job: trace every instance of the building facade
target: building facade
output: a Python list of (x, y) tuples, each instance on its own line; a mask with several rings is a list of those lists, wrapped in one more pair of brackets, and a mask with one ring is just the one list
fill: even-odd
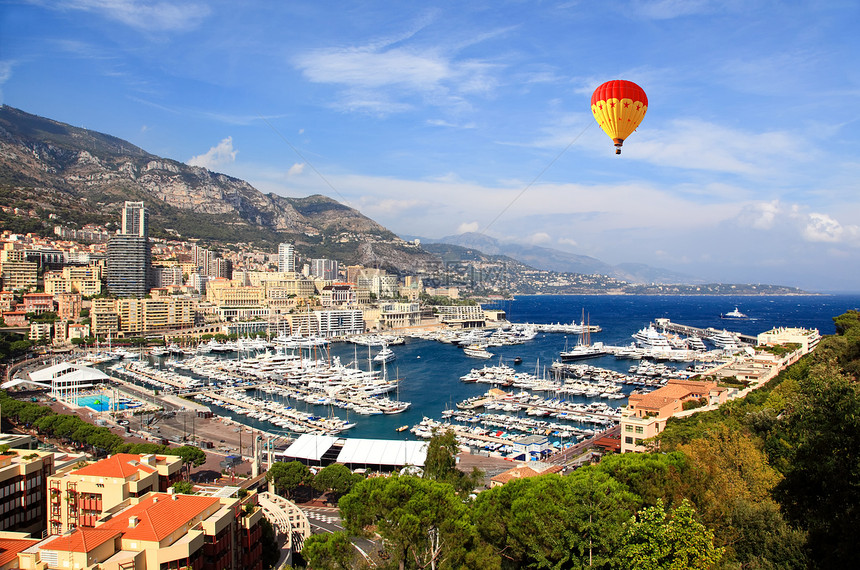
[(295, 252), (293, 244), (285, 243), (281, 243), (278, 247), (278, 272), (296, 272)]
[(110, 292), (118, 297), (128, 297), (141, 298), (147, 294), (150, 284), (150, 269), (151, 251), (148, 237), (143, 237), (132, 235), (117, 234), (111, 237), (107, 245), (107, 285)]

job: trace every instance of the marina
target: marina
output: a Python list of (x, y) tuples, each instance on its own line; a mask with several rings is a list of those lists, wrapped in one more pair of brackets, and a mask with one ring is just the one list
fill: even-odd
[[(526, 323), (478, 330), (441, 330), (391, 335), (363, 335), (355, 342), (306, 343), (306, 347), (243, 340), (227, 351), (208, 340), (197, 347), (172, 347), (165, 353), (110, 360), (100, 365), (120, 379), (205, 405), (215, 413), (267, 433), (292, 437), (302, 433), (334, 434), (349, 437), (416, 439), (429, 436), (430, 425), (451, 426), (459, 435), (462, 444), (491, 453), (501, 453), (518, 438), (533, 434), (545, 435), (553, 446), (563, 446), (614, 423), (630, 392), (660, 388), (670, 378), (689, 378), (731, 358), (732, 351), (717, 347), (712, 340), (694, 333), (724, 325), (718, 309), (683, 326), (661, 315), (676, 308), (677, 298), (639, 298), (636, 307), (652, 311), (661, 301), (672, 305), (654, 311), (649, 318), (617, 314), (617, 304), (633, 301), (629, 298), (579, 297), (574, 300), (594, 305), (598, 300), (613, 308), (587, 330), (599, 338), (607, 353), (586, 361), (563, 361), (560, 355), (582, 332), (571, 335), (565, 327), (546, 333), (536, 324), (538, 313), (551, 322), (566, 322), (557, 302), (543, 310), (537, 306), (550, 300), (536, 296), (517, 303), (537, 312), (520, 317)], [(639, 346), (633, 335), (651, 326), (662, 334), (670, 346)], [(766, 319), (732, 321), (733, 332), (753, 339), (756, 329), (767, 329)], [(489, 358), (472, 358), (464, 352), (471, 343), (492, 354)], [(387, 363), (372, 362), (385, 345), (396, 357)], [(571, 305), (567, 314), (582, 310)], [(788, 323), (780, 315), (775, 324)], [(509, 318), (517, 318), (516, 305)], [(492, 398), (487, 390), (500, 390)], [(588, 408), (600, 404), (603, 411)]]

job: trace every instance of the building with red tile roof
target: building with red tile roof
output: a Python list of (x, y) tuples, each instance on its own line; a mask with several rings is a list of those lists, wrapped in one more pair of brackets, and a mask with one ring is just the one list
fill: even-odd
[(503, 485), (512, 480), (534, 477), (542, 475), (558, 473), (563, 470), (562, 466), (533, 461), (534, 462), (524, 463), (491, 478), (491, 488)]
[(167, 493), (152, 492), (141, 498), (130, 498), (107, 513), (92, 528), (78, 527), (62, 535), (50, 537), (19, 552), (17, 567), (46, 570), (89, 569), (96, 567), (103, 570), (262, 570), (261, 528), (262, 510), (257, 504), (257, 495), (253, 491), (243, 498), (175, 494), (172, 490)]
[(18, 553), (27, 549), (38, 543), (38, 540), (31, 539), (27, 533), (7, 532), (0, 532), (0, 570), (10, 570), (19, 568), (18, 559)]
[(664, 386), (646, 394), (631, 394), (628, 398), (628, 404), (622, 415), (621, 424), (621, 452), (646, 451), (644, 441), (662, 432), (669, 418), (683, 411), (683, 403), (691, 401), (702, 401), (703, 405), (718, 405), (727, 401), (728, 393), (727, 388), (718, 386), (716, 381), (699, 381), (671, 379)]
[(107, 458), (76, 469), (72, 467), (62, 471), (49, 478), (48, 531), (51, 535), (61, 534), (76, 527), (93, 527), (102, 514), (131, 498), (141, 497), (152, 491), (166, 491), (172, 484), (180, 479), (182, 466), (180, 457), (175, 456), (124, 454), (116, 454)]

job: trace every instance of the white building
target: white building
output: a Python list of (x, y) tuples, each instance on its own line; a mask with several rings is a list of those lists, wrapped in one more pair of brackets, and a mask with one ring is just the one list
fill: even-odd
[(287, 243), (281, 243), (278, 247), (278, 272), (295, 272), (295, 256), (294, 245)]

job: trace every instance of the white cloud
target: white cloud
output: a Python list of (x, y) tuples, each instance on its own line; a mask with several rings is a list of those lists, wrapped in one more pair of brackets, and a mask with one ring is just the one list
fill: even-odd
[(6, 82), (11, 78), (12, 74), (12, 69), (14, 65), (14, 62), (10, 60), (6, 60), (4, 61), (0, 61), (0, 104), (3, 104), (4, 101), (2, 88)]
[[(783, 178), (791, 175), (792, 167), (786, 168), (788, 164), (798, 165), (812, 163), (818, 155), (795, 133), (776, 131), (759, 133), (730, 128), (698, 119), (689, 118), (673, 120), (663, 129), (643, 128), (632, 135), (624, 148), (624, 154), (663, 166), (687, 169), (720, 172), (758, 178)], [(649, 120), (646, 114), (643, 124)]]
[(294, 176), (301, 175), (303, 172), (305, 167), (305, 163), (294, 163), (290, 168), (288, 172), (288, 176)]
[(57, 3), (45, 2), (46, 6), (64, 10), (78, 10), (101, 14), (105, 17), (122, 23), (131, 27), (146, 31), (181, 31), (195, 28), (209, 15), (210, 10), (207, 5), (199, 3), (155, 1), (143, 0), (69, 0)]
[(575, 247), (579, 246), (576, 240), (569, 238), (559, 238), (558, 240), (558, 244), (564, 246)]
[(462, 234), (472, 232), (477, 232), (479, 228), (479, 222), (470, 222), (466, 223), (464, 222), (459, 225), (456, 232), (458, 234)]
[(803, 233), (804, 238), (808, 241), (815, 242), (842, 243), (855, 246), (860, 245), (857, 238), (860, 238), (860, 226), (854, 225), (847, 225), (843, 226), (839, 221), (826, 214), (818, 213), (810, 213), (807, 218)]
[[(498, 83), (491, 73), (497, 68), (496, 64), (478, 60), (459, 60), (437, 48), (411, 48), (399, 42), (376, 42), (365, 46), (328, 48), (309, 51), (294, 58), (293, 62), (306, 79), (314, 83), (341, 85), (340, 105), (348, 110), (370, 111), (384, 115), (406, 111), (414, 107), (409, 97), (420, 97), (424, 104), (454, 108), (469, 108), (463, 95), (476, 93), (485, 94), (491, 92)], [(447, 49), (456, 49), (455, 45)]]
[(548, 233), (544, 232), (537, 232), (527, 237), (527, 243), (534, 245), (546, 244), (552, 242), (552, 238)]
[(773, 200), (775, 201), (751, 204), (739, 213), (738, 220), (741, 226), (761, 230), (767, 230), (772, 229), (782, 209), (783, 209), (778, 200)]
[(198, 166), (212, 170), (234, 162), (238, 151), (233, 149), (232, 137), (227, 137), (217, 145), (209, 149), (206, 153), (192, 157), (186, 163), (192, 166)]

